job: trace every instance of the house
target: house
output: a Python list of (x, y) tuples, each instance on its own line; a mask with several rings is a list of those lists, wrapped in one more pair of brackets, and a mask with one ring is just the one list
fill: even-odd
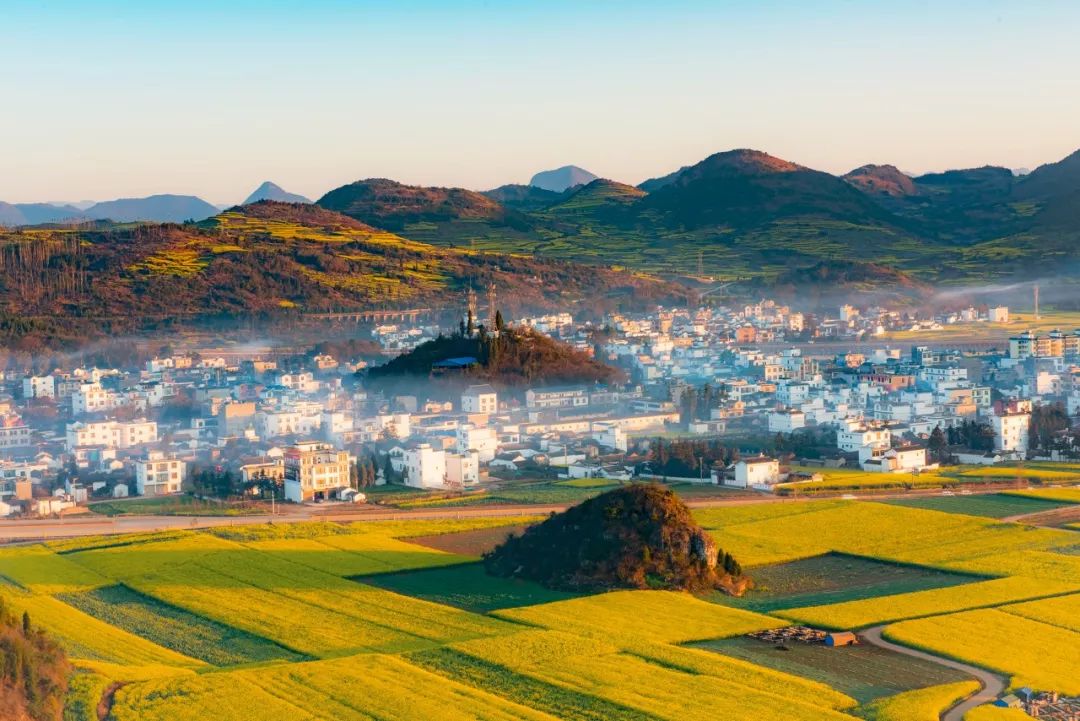
[(478, 452), (479, 461), (485, 463), (494, 459), (499, 449), (499, 442), (496, 429), (485, 427), (477, 427), (471, 424), (462, 424), (456, 431), (456, 451), (463, 454), (473, 451)]
[(66, 425), (66, 442), (68, 452), (80, 447), (96, 446), (120, 449), (157, 442), (158, 438), (158, 431), (156, 422), (141, 419), (129, 422), (108, 421), (94, 422), (77, 422)]
[(1031, 401), (1019, 401), (1011, 404), (1007, 407), (996, 410), (991, 419), (995, 437), (995, 450), (1005, 452), (1012, 452), (1023, 456), (1028, 449), (1031, 414)]
[(784, 432), (789, 433), (806, 426), (806, 416), (802, 411), (794, 409), (785, 409), (772, 412), (768, 414), (768, 430), (771, 432)]
[(406, 485), (419, 488), (444, 488), (446, 484), (446, 452), (442, 450), (436, 450), (430, 444), (424, 443), (405, 451), (403, 466), (404, 481)]
[(29, 376), (23, 379), (22, 384), (22, 394), (24, 399), (39, 398), (55, 398), (55, 378), (51, 375), (47, 376)]
[(461, 397), (461, 412), (466, 413), (478, 413), (491, 414), (497, 412), (498, 404), (497, 392), (489, 385), (473, 385), (468, 387)]
[(526, 394), (526, 405), (530, 410), (541, 409), (566, 408), (578, 408), (587, 406), (589, 402), (589, 395), (586, 389), (581, 387), (554, 387), (539, 389), (527, 389)]
[(135, 465), (136, 487), (137, 493), (142, 496), (156, 496), (180, 493), (182, 489), (182, 484), (186, 474), (186, 462), (174, 458), (166, 457), (163, 453), (154, 451), (148, 454), (146, 458), (136, 460)]
[(446, 454), (445, 461), (446, 474), (445, 479), (446, 485), (451, 487), (473, 485), (479, 482), (479, 454), (475, 451), (459, 454)]
[(921, 470), (927, 466), (927, 449), (922, 446), (913, 446), (897, 448), (881, 449), (869, 447), (863, 447), (859, 452), (861, 466), (864, 471), (888, 473), (908, 473)]
[(780, 481), (780, 468), (778, 460), (762, 456), (755, 458), (740, 460), (733, 465), (733, 478), (729, 481), (725, 481), (725, 485), (729, 485), (742, 488), (761, 487), (770, 487)]
[(294, 445), (284, 452), (284, 494), (286, 499), (297, 503), (315, 500), (325, 500), (340, 489), (350, 487), (351, 475), (351, 460), (349, 454), (329, 444), (316, 442), (305, 442)]

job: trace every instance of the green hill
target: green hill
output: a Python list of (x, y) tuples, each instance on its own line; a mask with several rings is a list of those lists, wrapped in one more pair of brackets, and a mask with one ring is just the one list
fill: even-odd
[(290, 315), (346, 310), (429, 307), (448, 310), (461, 303), (465, 288), (497, 284), (506, 312), (516, 314), (533, 309), (571, 309), (587, 299), (589, 312), (608, 307), (641, 307), (653, 301), (685, 298), (685, 290), (653, 278), (565, 262), (437, 247), (417, 242), (314, 205), (262, 201), (228, 210), (197, 224), (103, 224), (0, 230), (0, 339), (9, 342), (76, 342), (95, 335), (127, 333), (168, 319)]

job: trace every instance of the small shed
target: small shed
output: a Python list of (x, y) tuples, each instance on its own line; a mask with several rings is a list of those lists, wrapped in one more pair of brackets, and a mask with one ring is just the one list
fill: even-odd
[(1005, 708), (1022, 708), (1023, 706), (1021, 699), (1017, 696), (1013, 694), (1009, 694), (1000, 698), (993, 703), (994, 706)]
[(858, 642), (857, 636), (851, 632), (846, 631), (842, 632), (836, 632), (828, 633), (825, 638), (825, 645), (829, 647), (839, 647), (843, 646), (856, 645)]

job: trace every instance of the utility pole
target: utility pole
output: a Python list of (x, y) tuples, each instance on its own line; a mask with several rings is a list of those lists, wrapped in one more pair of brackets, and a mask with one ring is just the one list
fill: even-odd
[(1039, 302), (1039, 285), (1036, 283), (1034, 286), (1034, 317), (1037, 322), (1040, 319)]

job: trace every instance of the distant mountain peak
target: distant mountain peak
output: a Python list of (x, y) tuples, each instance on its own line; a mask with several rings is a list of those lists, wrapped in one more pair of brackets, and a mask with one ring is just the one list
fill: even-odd
[(534, 175), (530, 181), (529, 185), (558, 193), (573, 187), (590, 183), (599, 178), (594, 174), (578, 166), (568, 165), (559, 168), (540, 172)]
[(246, 205), (263, 200), (271, 200), (290, 203), (313, 203), (310, 199), (300, 195), (288, 192), (276, 184), (270, 181), (264, 181), (256, 190), (249, 195), (242, 205)]
[(771, 155), (765, 152), (751, 149), (735, 149), (714, 154), (692, 167), (727, 168), (746, 173), (774, 173), (793, 172), (804, 168), (800, 165)]
[(904, 197), (918, 194), (918, 190), (913, 179), (892, 165), (882, 165), (868, 164), (855, 169), (844, 175), (843, 179), (855, 187), (869, 194), (896, 197)]

